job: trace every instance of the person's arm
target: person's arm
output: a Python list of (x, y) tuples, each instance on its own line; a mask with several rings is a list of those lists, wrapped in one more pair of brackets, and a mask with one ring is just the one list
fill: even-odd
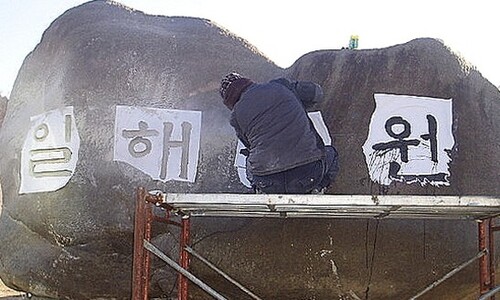
[(240, 151), (242, 155), (248, 156), (249, 153), (248, 153), (250, 146), (250, 144), (247, 139), (243, 134), (241, 129), (237, 121), (234, 117), (231, 117), (230, 122), (230, 124), (235, 130), (237, 138), (241, 141), (246, 148), (247, 149), (243, 149)]
[(316, 104), (322, 102), (323, 98), (323, 91), (320, 85), (313, 82), (307, 81), (292, 81), (288, 79), (284, 78), (280, 78), (272, 81), (283, 85), (293, 92), (296, 96), (302, 103), (306, 110), (310, 108)]
[(322, 102), (323, 98), (323, 91), (320, 85), (313, 82), (305, 81), (295, 81), (295, 89), (296, 93), (306, 109), (310, 108), (316, 104)]

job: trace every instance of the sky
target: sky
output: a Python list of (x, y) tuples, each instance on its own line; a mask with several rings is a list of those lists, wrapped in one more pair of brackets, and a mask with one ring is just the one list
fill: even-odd
[[(199, 17), (209, 19), (248, 41), (281, 67), (288, 67), (301, 56), (314, 50), (337, 49), (347, 46), (351, 35), (359, 35), (359, 49), (382, 48), (404, 43), (416, 38), (427, 37), (439, 39), (477, 68), (493, 85), (500, 86), (500, 61), (497, 56), (500, 43), (498, 36), (499, 26), (498, 20), (500, 12), (495, 0), (476, 0), (472, 1), (438, 0), (405, 1), (397, 0), (301, 0), (254, 0), (250, 1), (208, 0), (117, 0), (121, 4), (155, 15)], [(24, 59), (40, 41), (42, 34), (56, 18), (69, 9), (88, 1), (80, 0), (0, 0), (0, 95), (9, 96), (18, 72)]]

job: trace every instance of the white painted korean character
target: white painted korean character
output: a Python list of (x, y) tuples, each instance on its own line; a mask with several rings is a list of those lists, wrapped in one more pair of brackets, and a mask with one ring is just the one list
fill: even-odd
[(20, 193), (29, 193), (54, 191), (65, 186), (75, 171), (80, 143), (73, 112), (72, 106), (54, 110), (30, 118), (30, 127), (25, 140), (21, 154), (21, 180)]

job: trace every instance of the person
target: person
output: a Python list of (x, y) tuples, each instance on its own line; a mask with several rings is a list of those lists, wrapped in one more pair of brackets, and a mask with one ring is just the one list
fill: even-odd
[(322, 193), (332, 183), (338, 172), (338, 154), (334, 146), (325, 146), (307, 114), (307, 109), (319, 102), (323, 95), (321, 87), (316, 83), (301, 81), (294, 81), (284, 78), (276, 79), (266, 83), (256, 83), (233, 71), (221, 79), (220, 94), (226, 107), (231, 110), (230, 124), (235, 130), (237, 136), (246, 147), (242, 153), (246, 156), (246, 175), (256, 193), (277, 194), (295, 194)]

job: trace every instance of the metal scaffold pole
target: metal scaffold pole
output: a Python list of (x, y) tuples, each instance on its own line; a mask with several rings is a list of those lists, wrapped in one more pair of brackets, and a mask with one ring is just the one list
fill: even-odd
[(146, 197), (147, 191), (143, 188), (139, 188), (137, 192), (136, 201), (136, 207), (134, 225), (134, 246), (133, 269), (133, 280), (132, 295), (134, 300), (147, 300), (149, 292), (150, 270), (150, 253), (144, 250), (142, 241), (145, 240), (149, 241), (151, 238), (151, 224), (153, 217), (151, 206), (146, 203)]
[[(180, 247), (179, 252), (180, 250), (180, 255), (179, 259), (180, 265), (184, 270), (189, 270), (189, 254), (186, 250), (186, 247), (188, 247), (190, 238), (190, 220), (189, 216), (183, 216), (181, 222), (181, 232)], [(179, 289), (180, 293), (179, 298), (181, 300), (188, 300), (188, 279), (183, 274), (179, 272)]]
[[(216, 299), (226, 299), (222, 295), (213, 289), (189, 272), (190, 255), (199, 259), (213, 270), (251, 297), (256, 300), (260, 298), (193, 250), (190, 245), (191, 218), (196, 217), (256, 217), (345, 218), (353, 217), (376, 218), (408, 218), (455, 219), (476, 220), (478, 224), (478, 253), (466, 262), (459, 265), (416, 295), (413, 299), (420, 297), (477, 260), (479, 261), (480, 300), (494, 299), (494, 294), (500, 290), (496, 285), (495, 275), (494, 232), (499, 231), (500, 227), (495, 226), (494, 218), (500, 215), (500, 198), (492, 196), (454, 196), (380, 195), (376, 196), (366, 195), (284, 195), (246, 194), (188, 194), (153, 192), (149, 193), (143, 187), (137, 189), (134, 225), (134, 256), (133, 261), (132, 300), (148, 300), (150, 281), (150, 262), (152, 252), (178, 272), (178, 300), (189, 300), (189, 281), (196, 284), (203, 290)], [(152, 225), (154, 221), (162, 222), (180, 227), (179, 251), (178, 264), (169, 258), (151, 243)], [(156, 216), (153, 212), (153, 206), (166, 210), (165, 216)], [(179, 222), (170, 220), (171, 215), (181, 218)]]
[[(226, 300), (226, 298), (213, 289), (182, 267), (167, 256), (152, 244), (149, 242), (144, 240), (144, 247), (149, 251), (153, 253), (165, 262), (171, 267), (181, 274), (187, 279), (188, 279), (197, 285), (203, 290), (213, 297), (218, 300)], [(180, 300), (184, 295), (179, 291), (178, 295)], [(188, 296), (187, 293), (185, 296)]]

